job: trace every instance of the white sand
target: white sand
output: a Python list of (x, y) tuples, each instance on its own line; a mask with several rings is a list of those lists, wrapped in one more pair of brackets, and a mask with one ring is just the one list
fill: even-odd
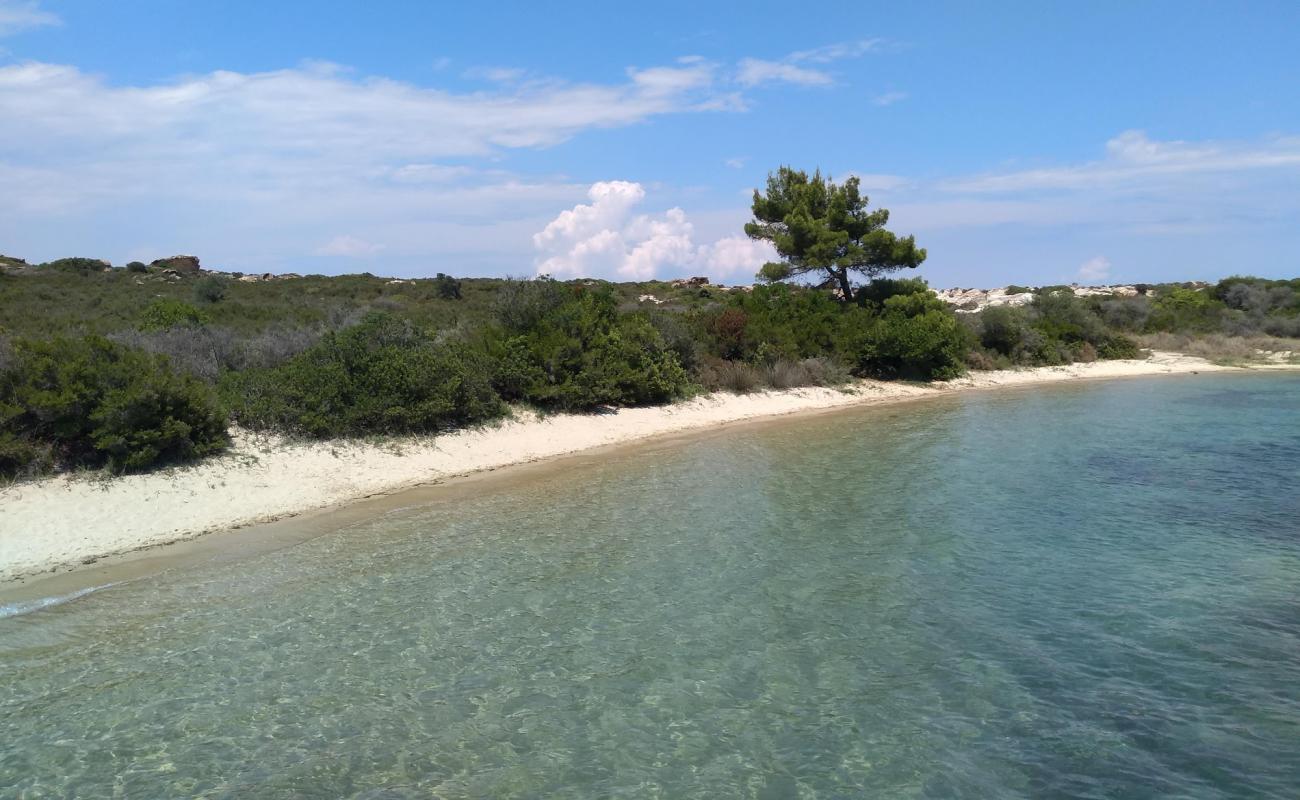
[(276, 438), (237, 433), (231, 453), (191, 467), (115, 478), (57, 477), (0, 489), (0, 581), (63, 568), (105, 556), (190, 538), (208, 532), (262, 522), (469, 473), (550, 458), (587, 449), (754, 418), (837, 407), (934, 396), (956, 391), (1067, 380), (1224, 370), (1201, 359), (1158, 352), (1148, 361), (1113, 361), (1014, 371), (979, 372), (958, 380), (926, 386), (862, 381), (845, 391), (814, 388), (741, 395), (716, 394), (664, 407), (625, 409), (605, 414), (557, 415), (540, 418), (526, 411), (498, 426), (440, 436), (395, 439), (383, 443), (357, 442), (292, 443)]

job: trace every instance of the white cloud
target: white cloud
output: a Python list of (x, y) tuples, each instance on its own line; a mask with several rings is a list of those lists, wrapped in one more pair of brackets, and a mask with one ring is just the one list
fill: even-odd
[(742, 169), (745, 165), (747, 161), (747, 157), (733, 157), (725, 160), (724, 164), (733, 169)]
[[(290, 265), (317, 252), (340, 231), (400, 230), (402, 238), (384, 233), (386, 259), (401, 253), (450, 253), (472, 264), (481, 252), (499, 252), (503, 238), (493, 233), (528, 218), (530, 226), (561, 203), (572, 203), (584, 189), (561, 178), (529, 179), (486, 167), (508, 149), (545, 148), (587, 131), (635, 124), (661, 115), (735, 106), (714, 84), (714, 66), (699, 60), (630, 71), (625, 78), (609, 83), (534, 82), (462, 94), (395, 80), (360, 76), (324, 62), (263, 73), (216, 72), (143, 85), (119, 85), (71, 66), (30, 62), (0, 66), (0, 115), (24, 123), (0, 127), (0, 238), (30, 254), (54, 257), (75, 244), (62, 230), (81, 230), (92, 248), (109, 256), (156, 240), (158, 226), (165, 225), (184, 251), (200, 249), (235, 269), (273, 264)], [(511, 230), (509, 241), (517, 260), (530, 257), (529, 235)], [(479, 249), (464, 243), (472, 233), (484, 242)], [(464, 233), (448, 235), (445, 225), (464, 225)], [(99, 220), (128, 220), (107, 230)]]
[(833, 82), (832, 77), (824, 71), (800, 66), (791, 63), (768, 61), (746, 57), (739, 64), (736, 76), (736, 81), (747, 88), (770, 83), (787, 83), (808, 86), (827, 85)]
[(572, 84), (554, 81), (486, 92), (460, 94), (382, 78), (355, 78), (335, 65), (321, 64), (261, 73), (216, 72), (149, 86), (117, 86), (67, 65), (26, 63), (0, 67), (0, 109), (24, 119), (24, 125), (0, 127), (0, 145), (14, 157), (75, 150), (70, 162), (95, 153), (105, 161), (147, 154), (150, 159), (258, 157), (273, 161), (323, 156), (344, 158), (347, 162), (487, 155), (506, 148), (538, 148), (557, 144), (586, 129), (630, 125), (658, 115), (691, 110), (711, 98), (712, 67), (702, 64), (630, 71), (628, 81), (615, 84)]
[(890, 91), (873, 97), (872, 103), (878, 106), (885, 107), (900, 102), (908, 97), (907, 92), (894, 91)]
[(851, 171), (844, 177), (858, 177), (860, 186), (863, 191), (892, 190), (908, 185), (909, 180), (902, 176), (887, 174), (860, 173)]
[(483, 80), (496, 83), (516, 83), (528, 75), (527, 71), (521, 68), (503, 67), (472, 67), (462, 72), (462, 77), (475, 80)]
[(43, 10), (37, 0), (0, 0), (0, 36), (9, 36), (32, 28), (60, 25), (62, 21), (56, 14)]
[(588, 193), (590, 202), (562, 212), (532, 238), (536, 249), (542, 252), (537, 261), (537, 273), (561, 277), (603, 277), (627, 280), (643, 280), (687, 272), (706, 272), (715, 279), (742, 276), (747, 280), (764, 263), (777, 257), (769, 244), (737, 236), (726, 237), (702, 246), (694, 242), (694, 227), (681, 208), (670, 208), (661, 215), (632, 215), (635, 208), (646, 198), (644, 188), (638, 183), (623, 181), (593, 183)]
[(321, 247), (316, 250), (316, 254), (321, 256), (362, 257), (374, 256), (384, 249), (383, 245), (372, 243), (351, 235), (341, 235), (335, 237)]
[(1278, 137), (1262, 142), (1213, 142), (1189, 143), (1181, 140), (1165, 141), (1152, 140), (1143, 131), (1129, 130), (1108, 141), (1105, 158), (1083, 164), (989, 174), (948, 182), (943, 188), (956, 192), (979, 193), (1015, 192), (1030, 190), (1077, 190), (1154, 184), (1162, 180), (1197, 174), (1300, 167), (1300, 137)]
[(778, 256), (770, 243), (751, 239), (747, 236), (735, 235), (717, 240), (711, 245), (704, 245), (700, 247), (697, 261), (707, 273), (723, 276), (744, 276), (753, 275), (764, 263), (777, 260)]
[(453, 166), (428, 163), (430, 164), (408, 164), (392, 169), (390, 173), (392, 180), (402, 183), (412, 184), (449, 183), (475, 174), (475, 169), (463, 166)]
[(836, 43), (809, 50), (793, 52), (788, 56), (787, 60), (798, 62), (826, 63), (837, 60), (859, 57), (868, 53), (881, 50), (887, 43), (885, 39), (879, 38), (870, 38), (847, 42)]
[(809, 50), (796, 51), (776, 61), (753, 58), (745, 58), (740, 61), (734, 78), (741, 86), (752, 87), (774, 83), (783, 83), (807, 86), (824, 86), (834, 82), (832, 75), (824, 70), (803, 65), (810, 64), (827, 64), (838, 60), (855, 58), (879, 49), (885, 42), (881, 39), (864, 39), (851, 42), (837, 43)]
[(1099, 281), (1107, 279), (1110, 275), (1111, 263), (1105, 256), (1096, 256), (1083, 263), (1078, 269), (1077, 276), (1080, 280), (1087, 281)]

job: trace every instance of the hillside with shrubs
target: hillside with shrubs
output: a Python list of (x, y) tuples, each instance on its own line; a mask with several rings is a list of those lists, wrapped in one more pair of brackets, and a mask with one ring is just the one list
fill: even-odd
[(1031, 302), (964, 313), (943, 302), (920, 280), (879, 278), (863, 286), (849, 304), (827, 289), (789, 283), (728, 288), (700, 282), (623, 282), (436, 278), (396, 281), (367, 275), (297, 277), (241, 282), (237, 276), (200, 272), (176, 280), (125, 268), (75, 268), (89, 258), (5, 270), (0, 285), (0, 474), (11, 477), (82, 468), (135, 471), (196, 459), (223, 449), (229, 424), (314, 438), (444, 431), (501, 417), (512, 403), (565, 411), (666, 402), (695, 393), (842, 384), (854, 377), (917, 380), (951, 379), (964, 371), (1139, 357), (1141, 345), (1177, 349), (1219, 358), (1246, 358), (1259, 349), (1295, 351), (1300, 328), (1300, 282), (1233, 277), (1210, 286), (1156, 285), (1133, 297), (1076, 297), (1066, 286), (1034, 290)]

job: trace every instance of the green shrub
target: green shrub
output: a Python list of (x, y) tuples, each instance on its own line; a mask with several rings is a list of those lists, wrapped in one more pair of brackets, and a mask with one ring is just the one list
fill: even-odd
[(872, 315), (864, 309), (860, 309), (847, 335), (846, 348), (853, 356), (856, 374), (878, 378), (904, 378), (924, 380), (947, 379), (959, 376), (964, 370), (963, 357), (971, 344), (969, 336), (943, 302), (928, 292), (891, 296), (883, 302), (883, 313), (878, 316)]
[(1025, 341), (1025, 330), (1027, 326), (1027, 314), (1024, 310), (1006, 306), (991, 306), (976, 314), (979, 322), (978, 335), (982, 346), (1005, 356), (1012, 356), (1019, 353)]
[(1192, 332), (1212, 332), (1221, 328), (1226, 317), (1227, 307), (1210, 292), (1202, 289), (1193, 289), (1172, 285), (1160, 291), (1154, 303), (1154, 309), (1147, 326), (1149, 331)]
[(325, 334), (321, 341), (277, 367), (226, 374), (221, 389), (238, 423), (257, 429), (274, 429), (319, 438), (357, 435), (434, 432), (499, 416), (504, 409), (491, 384), (492, 371), (483, 354), (460, 342), (442, 342), (407, 321), (381, 314), (371, 314), (358, 326)]
[(137, 273), (146, 273), (148, 269), (147, 265), (139, 261), (131, 261), (126, 264), (126, 268), (128, 272)]
[(1064, 343), (1069, 345), (1085, 341), (1095, 343), (1100, 341), (1107, 335), (1104, 324), (1085, 302), (1075, 297), (1071, 290), (1037, 294), (1029, 307), (1033, 325), (1050, 341)]
[(449, 300), (459, 300), (462, 298), (461, 289), (461, 282), (452, 277), (439, 272), (434, 279), (436, 293), (439, 298)]
[(638, 404), (664, 402), (683, 393), (688, 383), (686, 373), (649, 320), (641, 314), (618, 315), (616, 299), (608, 290), (576, 291), (556, 305), (536, 306), (526, 316), (531, 325), (490, 345), (500, 367), (494, 384), (506, 399), (520, 399), (546, 407), (565, 409), (583, 409), (605, 404)]
[(1097, 346), (1096, 351), (1098, 357), (1102, 359), (1137, 359), (1143, 357), (1137, 342), (1125, 336), (1117, 334), (1105, 337)]
[(533, 280), (510, 280), (503, 283), (497, 291), (493, 304), (493, 311), (497, 321), (503, 329), (510, 333), (522, 333), (533, 328), (545, 317), (565, 302), (573, 293), (565, 286), (549, 278), (543, 277)]
[(9, 475), (51, 467), (105, 467), (114, 472), (141, 471), (160, 464), (188, 461), (217, 452), (226, 446), (225, 421), (210, 389), (196, 379), (173, 372), (166, 359), (132, 350), (95, 335), (79, 339), (58, 338), (47, 342), (19, 341), (14, 345), (14, 361), (0, 376), (0, 428), (6, 433), (0, 440), (0, 469)]
[(886, 301), (893, 297), (903, 295), (926, 295), (931, 292), (925, 279), (913, 278), (890, 279), (886, 278), (877, 278), (866, 285), (860, 288), (856, 297), (860, 305), (882, 311)]
[(83, 275), (102, 272), (110, 266), (107, 262), (99, 259), (75, 257), (71, 258), (65, 258), (43, 263), (39, 268)]
[(1017, 285), (1010, 285), (1005, 288), (1006, 295), (1013, 295), (1030, 293), (1034, 290), (1029, 287)]
[(1105, 325), (1114, 329), (1136, 332), (1144, 330), (1153, 310), (1150, 300), (1143, 295), (1129, 297), (1119, 297), (1102, 300), (1099, 305), (1099, 312)]
[(141, 312), (137, 327), (141, 331), (157, 331), (180, 327), (198, 327), (210, 322), (208, 315), (197, 307), (179, 300), (164, 298), (154, 301)]
[(222, 276), (214, 275), (208, 275), (198, 280), (192, 287), (192, 295), (195, 301), (200, 303), (213, 304), (218, 303), (226, 297), (228, 280)]

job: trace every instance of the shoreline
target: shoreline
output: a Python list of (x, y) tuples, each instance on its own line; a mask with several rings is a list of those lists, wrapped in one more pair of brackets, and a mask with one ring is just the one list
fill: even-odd
[(151, 473), (108, 478), (62, 475), (0, 489), (0, 590), (58, 574), (81, 571), (96, 562), (195, 539), (221, 531), (234, 531), (302, 517), (469, 476), (672, 435), (704, 431), (735, 423), (948, 396), (969, 391), (1075, 381), (1210, 372), (1251, 372), (1250, 368), (1220, 366), (1195, 357), (1157, 351), (1148, 359), (973, 373), (963, 378), (928, 385), (864, 380), (840, 389), (812, 387), (738, 395), (715, 393), (664, 406), (619, 409), (601, 413), (541, 415), (521, 409), (502, 423), (436, 436), (397, 437), (380, 442), (348, 441), (299, 442), (236, 430), (231, 451), (198, 464)]

